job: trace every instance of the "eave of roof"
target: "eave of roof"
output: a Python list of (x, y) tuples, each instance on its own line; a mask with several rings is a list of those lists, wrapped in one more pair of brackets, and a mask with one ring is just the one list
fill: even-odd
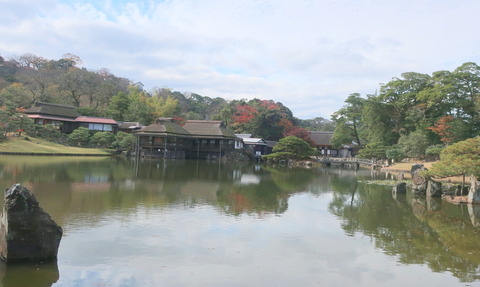
[(62, 117), (49, 116), (34, 114), (30, 114), (32, 115), (27, 115), (29, 118), (34, 119), (42, 119), (53, 120), (62, 121), (71, 122), (75, 122), (75, 119)]
[(80, 116), (75, 119), (76, 122), (95, 123), (109, 124), (116, 125), (118, 124), (115, 120), (107, 118), (92, 117), (84, 116)]

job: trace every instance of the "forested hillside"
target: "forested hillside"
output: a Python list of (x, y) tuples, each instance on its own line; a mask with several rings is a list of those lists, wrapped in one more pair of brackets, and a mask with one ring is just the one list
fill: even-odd
[(0, 118), (12, 119), (12, 113), (31, 107), (36, 101), (72, 105), (78, 108), (80, 114), (113, 118), (118, 121), (138, 121), (145, 125), (152, 123), (159, 117), (172, 117), (181, 122), (185, 120), (221, 120), (237, 133), (247, 133), (270, 140), (276, 140), (291, 135), (295, 135), (308, 141), (308, 130), (334, 131), (333, 144), (338, 147), (357, 143), (362, 156), (388, 157), (398, 159), (404, 157), (437, 157), (444, 146), (480, 135), (480, 66), (470, 62), (461, 65), (453, 71), (436, 71), (432, 75), (413, 72), (405, 73), (380, 86), (375, 94), (361, 95), (355, 92), (347, 98), (343, 107), (332, 115), (332, 121), (320, 117), (308, 120), (296, 119), (290, 109), (278, 101), (259, 99), (226, 100), (222, 98), (212, 98), (193, 93), (184, 93), (165, 88), (156, 88), (146, 92), (142, 85), (112, 74), (106, 69), (92, 71), (80, 66), (82, 62), (78, 56), (67, 54), (58, 60), (48, 60), (30, 53), (17, 58), (8, 59), (0, 57)]
[(27, 109), (37, 102), (57, 103), (76, 106), (81, 115), (108, 117), (121, 121), (138, 121), (145, 125), (151, 124), (159, 117), (174, 117), (180, 122), (184, 120), (221, 120), (238, 133), (249, 133), (266, 139), (277, 140), (285, 136), (294, 135), (304, 138), (308, 137), (307, 129), (314, 130), (333, 130), (334, 126), (331, 121), (320, 117), (309, 120), (302, 120), (295, 118), (290, 109), (279, 102), (258, 99), (248, 100), (234, 100), (228, 101), (222, 98), (213, 98), (192, 93), (183, 93), (164, 88), (155, 88), (150, 91), (145, 91), (140, 83), (133, 83), (129, 80), (112, 74), (106, 69), (94, 71), (81, 67), (82, 61), (77, 55), (67, 54), (58, 60), (50, 60), (31, 54), (26, 54), (18, 58), (6, 59), (0, 56), (0, 106), (9, 111)]
[(336, 146), (356, 142), (362, 150), (363, 156), (385, 157), (386, 152), (391, 158), (437, 156), (442, 147), (457, 142), (480, 135), (480, 66), (468, 61), (452, 71), (437, 71), (430, 75), (413, 72), (403, 73), (400, 78), (395, 77), (389, 82), (380, 86), (378, 93), (363, 96), (357, 93), (349, 95), (343, 108), (333, 114), (332, 118), (336, 126), (333, 141)]

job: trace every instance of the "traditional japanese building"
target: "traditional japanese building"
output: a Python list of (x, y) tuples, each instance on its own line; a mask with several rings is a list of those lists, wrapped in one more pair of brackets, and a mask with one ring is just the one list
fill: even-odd
[(29, 118), (33, 119), (36, 124), (45, 125), (50, 124), (56, 126), (61, 132), (65, 133), (69, 133), (77, 128), (75, 120), (79, 115), (75, 108), (75, 107), (66, 105), (45, 103), (41, 102), (37, 102), (34, 106), (30, 108), (25, 111)]
[(116, 128), (118, 124), (114, 119), (106, 118), (83, 116), (79, 114), (74, 106), (37, 102), (34, 106), (24, 112), (29, 118), (33, 119), (36, 124), (45, 125), (53, 125), (59, 129), (63, 133), (70, 133), (74, 130), (80, 127), (85, 127), (92, 131), (101, 131), (116, 132)]
[(135, 151), (138, 156), (145, 157), (176, 158), (211, 159), (222, 157), (234, 150), (235, 135), (230, 131), (219, 121), (200, 121), (196, 120), (188, 121), (182, 126), (178, 125), (170, 118), (159, 118), (156, 123), (144, 127), (133, 134), (137, 136), (137, 142)]

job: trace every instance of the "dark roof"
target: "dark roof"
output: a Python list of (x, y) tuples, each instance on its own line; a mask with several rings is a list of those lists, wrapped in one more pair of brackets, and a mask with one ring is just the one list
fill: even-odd
[(236, 138), (235, 134), (231, 131), (224, 127), (221, 121), (216, 121), (194, 120), (187, 120), (183, 128), (193, 135), (199, 136), (210, 137), (221, 137)]
[(180, 126), (178, 124), (174, 123), (172, 119), (161, 118), (159, 119), (158, 119), (156, 123), (146, 126), (142, 127), (136, 134), (166, 134), (164, 135), (170, 134), (183, 135), (190, 136), (190, 133), (186, 130)]
[(331, 146), (331, 140), (333, 136), (333, 132), (325, 131), (310, 131), (310, 137), (312, 141), (317, 145), (315, 146)]
[(272, 147), (272, 148), (276, 145), (277, 141), (265, 140), (265, 141), (267, 145), (267, 147)]
[(53, 104), (49, 103), (37, 102), (34, 106), (24, 112), (27, 114), (38, 114), (54, 116), (70, 118), (76, 118), (80, 115), (79, 114), (74, 106), (63, 105), (59, 104)]
[(118, 128), (123, 129), (139, 129), (143, 127), (144, 127), (141, 123), (137, 122), (118, 122)]

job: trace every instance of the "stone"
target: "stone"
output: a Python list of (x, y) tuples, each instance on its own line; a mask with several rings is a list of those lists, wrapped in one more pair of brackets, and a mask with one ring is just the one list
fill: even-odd
[(393, 188), (393, 189), (392, 193), (395, 194), (406, 194), (406, 183), (404, 182), (399, 182), (401, 183), (397, 183)]
[(441, 197), (442, 195), (442, 183), (437, 181), (429, 180), (427, 184), (426, 195), (430, 197)]
[(51, 218), (39, 205), (34, 195), (25, 187), (19, 184), (15, 184), (10, 188), (5, 191), (4, 200), (3, 216), (0, 221), (0, 258), (7, 262), (36, 261), (43, 261), (56, 258), (62, 234), (62, 228), (55, 223)]
[(415, 194), (425, 194), (427, 189), (427, 179), (423, 176), (420, 174), (425, 170), (427, 170), (424, 166), (423, 164), (414, 164), (411, 169), (412, 181), (413, 182), (412, 186), (412, 190), (413, 190)]
[(413, 164), (410, 171), (412, 178), (414, 174), (414, 173), (418, 171), (424, 170), (425, 168), (423, 164)]
[(474, 177), (472, 176), (470, 179), (471, 182), (469, 192), (467, 198), (467, 202), (470, 203), (480, 203), (480, 181), (479, 181)]

